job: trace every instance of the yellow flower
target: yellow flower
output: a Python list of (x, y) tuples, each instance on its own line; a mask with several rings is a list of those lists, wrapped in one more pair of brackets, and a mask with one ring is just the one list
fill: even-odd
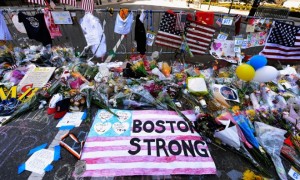
[(255, 110), (251, 109), (250, 110), (246, 110), (246, 114), (248, 115), (250, 119), (253, 119), (255, 115)]
[(240, 107), (238, 106), (233, 106), (232, 109), (233, 112), (235, 113), (239, 111), (240, 111)]
[(243, 174), (243, 178), (241, 179), (246, 180), (263, 180), (264, 178), (260, 176), (255, 174), (254, 172), (250, 170), (246, 170)]

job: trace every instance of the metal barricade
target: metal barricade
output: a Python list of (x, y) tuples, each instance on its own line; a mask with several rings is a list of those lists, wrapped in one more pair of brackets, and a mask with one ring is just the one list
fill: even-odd
[[(72, 17), (73, 19), (73, 25), (59, 25), (62, 32), (62, 37), (55, 38), (53, 41), (53, 45), (68, 46), (74, 47), (77, 52), (81, 52), (84, 48), (86, 46), (86, 42), (82, 31), (80, 26), (79, 21), (85, 14), (84, 10), (78, 9), (69, 9), (70, 12), (76, 13), (76, 16)], [(107, 55), (112, 54), (112, 49), (113, 49), (121, 38), (121, 35), (114, 33), (114, 28), (117, 12), (118, 14), (119, 10), (113, 10), (109, 12), (108, 9), (95, 9), (93, 14), (100, 19), (100, 22), (106, 21), (104, 32), (106, 36), (107, 50)], [(4, 16), (9, 29), (14, 39), (12, 43), (17, 46), (29, 44), (38, 44), (33, 40), (29, 40), (26, 34), (22, 34), (17, 31), (12, 22), (11, 17), (11, 13), (18, 13), (19, 10), (28, 15), (33, 15), (41, 11), (37, 9), (30, 8), (30, 9), (15, 10), (9, 11), (3, 11)], [(116, 50), (113, 54), (116, 54), (116, 59), (121, 60), (125, 59), (130, 55), (136, 53), (134, 31), (134, 24), (130, 33), (125, 36)], [(233, 17), (234, 15), (223, 13), (215, 13), (214, 24), (216, 28), (215, 39), (220, 32), (227, 32), (229, 35), (228, 39), (233, 39), (235, 26), (221, 26), (221, 27), (216, 24), (216, 20), (225, 16), (229, 16)], [(155, 51), (159, 51), (163, 55), (168, 55), (165, 57), (173, 59), (176, 51), (176, 49), (161, 46), (157, 46), (154, 42), (152, 46), (146, 46), (146, 53), (150, 54)], [(157, 32), (159, 27), (160, 21), (165, 11), (161, 10), (152, 10), (152, 19), (153, 31)], [(246, 53), (251, 55), (259, 53), (262, 50), (263, 46), (258, 47), (254, 47), (243, 51)], [(240, 33), (245, 37), (246, 24), (242, 22), (240, 29)], [(146, 18), (144, 24), (146, 30), (150, 30), (150, 18)], [(205, 58), (209, 60), (214, 60), (209, 56), (195, 56), (192, 60)], [(275, 20), (282, 20), (293, 24), (294, 22), (291, 20), (283, 19), (279, 19), (269, 18)], [(139, 10), (131, 10), (135, 15), (141, 11)], [(187, 12), (194, 14), (196, 13), (196, 11), (188, 10)], [(246, 16), (242, 16), (243, 19), (250, 18)], [(259, 17), (250, 17), (253, 18), (261, 18)], [(176, 12), (181, 12), (177, 10)]]

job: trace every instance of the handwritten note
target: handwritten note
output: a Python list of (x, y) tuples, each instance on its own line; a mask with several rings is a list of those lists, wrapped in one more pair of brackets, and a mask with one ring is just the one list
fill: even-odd
[(56, 127), (68, 126), (72, 126), (79, 127), (82, 121), (82, 119), (81, 119), (84, 113), (85, 112), (74, 112), (70, 113), (67, 113), (59, 122)]
[(69, 11), (52, 11), (51, 13), (55, 24), (73, 24), (71, 16)]
[(54, 157), (54, 151), (46, 149), (43, 149), (36, 152), (27, 160), (25, 164), (25, 168), (26, 170), (40, 174), (44, 174), (45, 173), (44, 169), (53, 161)]
[(33, 88), (40, 88), (44, 87), (49, 80), (56, 68), (54, 67), (37, 67), (31, 71), (27, 72), (21, 81), (18, 86), (20, 87), (24, 87), (24, 86), (29, 84), (33, 84)]

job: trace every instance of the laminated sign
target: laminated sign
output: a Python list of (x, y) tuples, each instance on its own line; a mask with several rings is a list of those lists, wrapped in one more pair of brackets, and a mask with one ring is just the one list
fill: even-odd
[[(118, 117), (115, 116), (105, 110), (98, 110), (94, 121), (85, 143), (81, 159), (86, 161), (86, 171), (81, 175), (84, 177), (124, 176), (139, 175), (159, 175), (182, 174), (192, 174), (196, 175), (207, 174), (216, 174), (216, 167), (205, 142), (199, 135), (183, 118), (173, 111), (151, 110), (121, 110), (111, 109)], [(193, 122), (196, 118), (194, 111), (184, 111), (183, 114)]]

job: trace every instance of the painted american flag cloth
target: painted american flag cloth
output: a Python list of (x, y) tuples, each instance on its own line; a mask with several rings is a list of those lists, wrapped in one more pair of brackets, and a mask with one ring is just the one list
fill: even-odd
[(81, 7), (84, 11), (85, 9), (85, 12), (90, 12), (91, 14), (94, 10), (94, 0), (82, 0), (81, 3)]
[[(85, 142), (81, 159), (86, 162), (86, 170), (81, 177), (125, 176), (140, 175), (161, 175), (184, 174), (198, 175), (205, 174), (216, 174), (216, 167), (205, 142), (193, 128), (174, 111), (150, 110), (122, 110), (112, 109), (119, 117), (114, 116), (105, 110), (99, 110), (96, 115), (92, 126)], [(183, 114), (193, 122), (196, 118), (194, 111), (182, 111)]]
[(173, 11), (169, 10), (163, 15), (160, 23), (159, 28), (155, 41), (156, 44), (173, 48), (179, 49), (182, 43), (182, 36), (181, 38), (182, 33), (180, 30), (176, 30), (175, 25), (176, 27), (176, 15)]
[(268, 60), (274, 60), (295, 61), (299, 61), (300, 59), (300, 26), (295, 26), (281, 22), (275, 21), (273, 25), (267, 38), (266, 43), (264, 48), (260, 53), (260, 55), (264, 55)]
[(215, 28), (211, 26), (203, 24), (200, 22), (193, 21), (189, 21), (189, 24), (188, 22), (185, 34), (186, 32), (186, 40), (190, 50), (193, 54), (199, 54), (197, 55), (205, 54), (210, 46), (210, 45), (212, 41), (212, 37), (213, 37), (215, 32)]
[(76, 7), (76, 0), (60, 0), (61, 5), (62, 4), (65, 4)]

